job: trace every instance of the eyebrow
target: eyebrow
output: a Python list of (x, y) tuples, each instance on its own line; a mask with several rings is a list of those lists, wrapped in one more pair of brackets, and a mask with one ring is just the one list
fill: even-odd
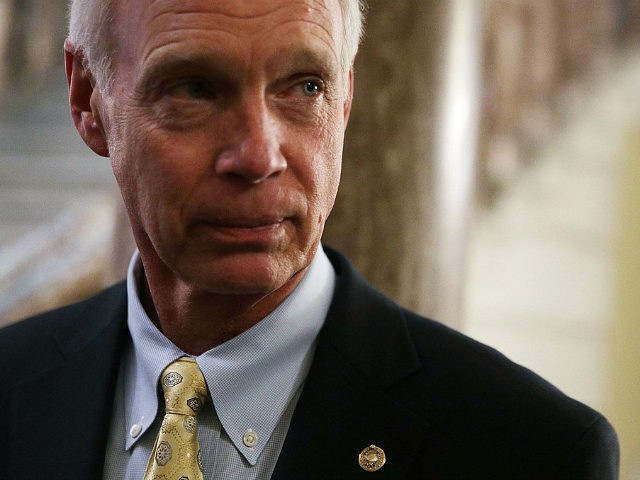
[(163, 53), (156, 59), (151, 60), (143, 69), (141, 76), (135, 88), (143, 95), (148, 95), (166, 78), (178, 73), (204, 74), (221, 82), (231, 81), (230, 73), (239, 68), (229, 57), (210, 52), (181, 53), (173, 51)]
[(144, 70), (143, 78), (146, 77), (152, 78), (156, 76), (164, 74), (168, 71), (172, 71), (177, 69), (188, 70), (202, 70), (204, 66), (205, 70), (225, 72), (230, 70), (227, 68), (220, 68), (220, 65), (230, 65), (234, 63), (223, 55), (219, 55), (211, 52), (181, 53), (173, 51), (161, 54), (157, 60), (152, 60), (149, 65)]
[(281, 49), (267, 64), (267, 70), (277, 70), (282, 68), (282, 65), (297, 69), (309, 69), (320, 72), (326, 76), (333, 76), (338, 74), (340, 67), (339, 62), (330, 55), (325, 54), (315, 49), (304, 48), (286, 49)]

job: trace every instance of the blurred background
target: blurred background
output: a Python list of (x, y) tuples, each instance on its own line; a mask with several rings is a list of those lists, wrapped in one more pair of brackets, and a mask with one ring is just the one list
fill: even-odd
[[(622, 480), (640, 479), (640, 287), (640, 20), (640, 0), (370, 0), (366, 37), (356, 64), (356, 99), (345, 148), (342, 188), (324, 240), (346, 252), (375, 285), (402, 303), (489, 344), (553, 382), (570, 395), (604, 412), (618, 429), (622, 448)], [(93, 155), (78, 137), (68, 114), (62, 48), (66, 30), (66, 0), (0, 0), (0, 325), (89, 294), (123, 277), (133, 245), (108, 160)]]

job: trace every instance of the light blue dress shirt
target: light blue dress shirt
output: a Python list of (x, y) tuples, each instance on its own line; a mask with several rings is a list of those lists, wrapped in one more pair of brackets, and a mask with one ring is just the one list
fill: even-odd
[[(228, 480), (269, 479), (274, 468), (287, 432), (294, 409), (312, 360), (316, 338), (323, 324), (330, 305), (335, 284), (335, 271), (320, 247), (304, 277), (294, 291), (272, 312), (252, 328), (195, 358), (204, 374), (212, 399), (199, 414), (199, 437), (205, 479)], [(128, 309), (128, 324), (131, 340), (124, 353), (114, 399), (114, 411), (105, 460), (104, 479), (142, 480), (164, 412), (157, 385), (162, 370), (175, 359), (186, 355), (160, 332), (145, 313), (138, 296), (137, 280), (143, 272), (137, 251), (131, 260), (127, 277)]]

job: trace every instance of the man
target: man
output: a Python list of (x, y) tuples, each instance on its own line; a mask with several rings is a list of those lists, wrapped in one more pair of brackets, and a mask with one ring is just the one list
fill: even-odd
[[(0, 332), (0, 348), (4, 378), (0, 402), (0, 479), (182, 478), (251, 479), (612, 479), (617, 477), (617, 445), (613, 429), (601, 415), (565, 396), (544, 381), (483, 345), (405, 310), (371, 289), (339, 253), (320, 247), (322, 231), (333, 204), (339, 182), (343, 137), (351, 107), (354, 58), (362, 25), (356, 0), (75, 0), (72, 5), (70, 36), (65, 46), (71, 113), (80, 135), (94, 152), (109, 157), (126, 206), (138, 250), (132, 260), (126, 281), (84, 302), (16, 324)], [(180, 384), (195, 383), (201, 391), (188, 402), (193, 414), (178, 412), (168, 391)], [(193, 380), (174, 365), (196, 365)], [(187, 444), (185, 431), (196, 436), (198, 444)]]

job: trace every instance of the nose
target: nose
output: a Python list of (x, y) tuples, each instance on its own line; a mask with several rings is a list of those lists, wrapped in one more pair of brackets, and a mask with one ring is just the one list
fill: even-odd
[(255, 101), (249, 103), (238, 117), (239, 121), (231, 134), (234, 139), (230, 147), (220, 153), (216, 161), (215, 167), (217, 175), (236, 177), (252, 184), (257, 184), (286, 170), (287, 162), (281, 150), (280, 129), (277, 121), (263, 102)]

